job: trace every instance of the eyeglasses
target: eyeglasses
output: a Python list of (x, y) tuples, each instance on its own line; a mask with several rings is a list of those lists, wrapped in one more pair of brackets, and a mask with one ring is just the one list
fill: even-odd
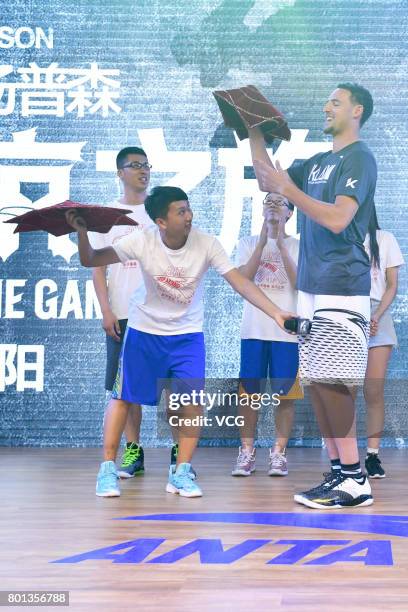
[(134, 161), (132, 162), (131, 162), (122, 166), (121, 165), (121, 169), (125, 168), (140, 169), (144, 168), (147, 169), (151, 169), (152, 167), (152, 165), (151, 164), (147, 162), (142, 162), (144, 163)]
[(275, 194), (271, 193), (268, 193), (265, 197), (263, 201), (264, 206), (265, 205), (273, 205), (281, 207), (288, 206), (288, 203), (286, 199), (282, 198), (281, 198)]

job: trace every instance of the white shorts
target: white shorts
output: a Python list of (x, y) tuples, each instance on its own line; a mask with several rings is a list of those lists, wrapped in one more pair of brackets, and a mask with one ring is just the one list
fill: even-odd
[(313, 324), (309, 335), (299, 337), (299, 372), (302, 383), (318, 382), (333, 384), (356, 385), (363, 384), (367, 365), (368, 347), (370, 322), (370, 296), (350, 296), (316, 295), (298, 291), (297, 313), (299, 317), (310, 319)]

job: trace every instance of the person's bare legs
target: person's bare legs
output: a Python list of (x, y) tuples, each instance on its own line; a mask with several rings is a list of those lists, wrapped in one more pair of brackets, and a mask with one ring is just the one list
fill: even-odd
[(392, 346), (380, 346), (369, 349), (368, 354), (368, 361), (366, 375), (364, 383), (364, 393), (367, 409), (367, 443), (368, 447), (378, 450), (380, 445), (381, 437), (384, 426), (384, 395), (385, 377), (389, 360), (392, 352)]
[[(186, 497), (202, 497), (202, 491), (195, 481), (195, 475), (191, 467), (192, 458), (197, 446), (201, 429), (200, 420), (203, 411), (202, 406), (190, 404), (186, 406), (180, 406), (171, 416), (174, 426), (177, 422), (179, 436), (176, 466), (171, 466), (169, 473), (169, 480), (166, 486), (166, 491), (170, 493), (177, 494)], [(196, 418), (196, 424), (192, 423)]]
[(325, 445), (330, 461), (340, 460), (336, 444), (333, 438), (333, 433), (331, 430), (329, 421), (326, 414), (326, 411), (323, 400), (315, 383), (313, 383), (309, 388), (312, 404), (316, 417), (320, 431), (324, 439)]
[(120, 492), (118, 482), (118, 473), (115, 466), (115, 462), (117, 453), (128, 415), (129, 408), (131, 404), (123, 400), (111, 399), (107, 407), (104, 418), (104, 451), (103, 449), (104, 460), (101, 464), (98, 474), (96, 484), (96, 495), (100, 497), (116, 497), (120, 496)]
[(286, 449), (293, 423), (294, 417), (294, 401), (289, 399), (281, 399), (279, 405), (275, 407), (274, 415), (275, 425), (275, 441), (274, 445), (269, 451), (269, 457), (268, 476), (286, 476), (288, 473), (288, 469), (286, 455)]
[[(166, 403), (166, 410), (167, 420), (169, 421), (170, 417), (175, 413), (174, 411), (170, 409), (169, 404), (170, 389), (165, 389)], [(173, 445), (178, 444), (179, 438), (179, 429), (178, 427), (174, 425), (170, 425), (171, 429), (171, 432), (173, 440)]]
[(239, 393), (240, 400), (238, 403), (238, 416), (243, 418), (243, 424), (239, 426), (241, 442), (241, 446), (250, 453), (252, 453), (254, 446), (255, 433), (257, 424), (259, 409), (255, 409), (252, 405), (250, 394), (245, 394), (244, 390), (240, 388), (240, 395)]
[(238, 394), (239, 399), (237, 409), (238, 425), (241, 443), (236, 461), (231, 473), (232, 476), (249, 476), (255, 469), (255, 452), (254, 444), (259, 408), (259, 393), (247, 393), (240, 382)]
[(359, 462), (359, 456), (356, 435), (355, 408), (355, 403), (353, 393), (347, 386), (339, 384), (334, 384), (316, 383), (315, 386), (316, 391), (321, 401), (319, 408), (323, 407), (322, 422), (326, 419), (328, 426), (328, 432), (322, 431), (326, 441), (326, 435), (331, 433), (331, 436), (327, 441), (329, 457), (336, 451), (341, 463), (345, 465), (355, 464)]
[(362, 472), (359, 458), (356, 434), (355, 403), (356, 387), (349, 388), (345, 385), (316, 383), (314, 394), (320, 399), (319, 408), (328, 424), (328, 432), (322, 431), (322, 433), (329, 434), (330, 453), (337, 451), (337, 456), (340, 460), (340, 471), (332, 465), (332, 473), (327, 476), (322, 484), (309, 490), (294, 496), (295, 501), (311, 508), (328, 508), (335, 509), (349, 507), (369, 506), (374, 502), (368, 479)]
[(124, 432), (127, 443), (135, 442), (135, 443), (139, 444), (140, 438), (140, 433), (142, 417), (142, 407), (138, 404), (132, 403), (129, 407), (128, 415), (127, 420), (125, 426)]
[(179, 412), (180, 418), (180, 423), (178, 429), (178, 443), (179, 445), (177, 459), (177, 466), (183, 463), (191, 463), (193, 455), (198, 443), (201, 427), (198, 425), (186, 425), (184, 419), (193, 419), (202, 416), (202, 407), (198, 405), (188, 405), (181, 408)]
[(104, 461), (115, 461), (120, 443), (121, 437), (123, 433), (128, 415), (129, 409), (132, 404), (123, 400), (111, 399), (105, 412), (104, 425)]
[(292, 428), (294, 417), (294, 400), (281, 400), (279, 405), (275, 409), (275, 442), (273, 450), (274, 453), (282, 453), (286, 449)]

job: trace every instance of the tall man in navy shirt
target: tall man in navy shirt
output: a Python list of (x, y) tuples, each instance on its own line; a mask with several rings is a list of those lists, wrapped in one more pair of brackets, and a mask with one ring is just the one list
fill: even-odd
[(360, 128), (371, 115), (373, 106), (371, 94), (358, 84), (341, 83), (330, 95), (324, 106), (325, 119), (324, 132), (333, 136), (333, 151), (318, 154), (300, 164), (294, 164), (287, 173), (270, 162), (260, 130), (250, 130), (251, 150), (257, 177), (262, 190), (280, 192), (301, 211), (301, 232), (297, 286), (299, 293), (297, 312), (300, 316), (314, 320), (310, 334), (300, 342), (300, 372), (303, 379), (311, 383), (310, 389), (313, 404), (332, 464), (332, 471), (322, 484), (308, 491), (295, 495), (295, 501), (312, 508), (333, 508), (370, 505), (374, 502), (368, 480), (361, 472), (355, 429), (355, 407), (354, 402), (356, 385), (362, 384), (366, 368), (370, 313), (370, 264), (363, 245), (373, 204), (377, 175), (376, 162), (368, 147), (359, 139)]

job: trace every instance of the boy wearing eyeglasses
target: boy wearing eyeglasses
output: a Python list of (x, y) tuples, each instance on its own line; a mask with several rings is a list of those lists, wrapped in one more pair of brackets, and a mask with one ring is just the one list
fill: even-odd
[[(239, 407), (240, 415), (244, 417), (244, 425), (240, 428), (241, 444), (235, 466), (232, 471), (232, 476), (250, 476), (255, 470), (255, 454), (254, 440), (259, 407), (254, 401), (265, 388), (266, 379), (269, 378), (271, 385), (271, 394), (279, 394), (279, 405), (274, 406), (275, 414), (275, 444), (269, 450), (269, 461), (267, 472), (269, 476), (286, 476), (288, 472), (286, 449), (294, 417), (294, 400), (303, 397), (300, 388), (295, 384), (298, 368), (298, 350), (297, 337), (285, 333), (277, 324), (261, 311), (245, 300), (241, 329), (241, 348), (240, 387), (241, 397), (247, 396), (250, 401), (242, 402)], [(284, 197), (276, 193), (271, 193), (266, 196), (263, 206), (264, 223), (260, 235), (241, 238), (238, 245), (236, 265), (241, 274), (256, 284), (272, 301), (285, 310), (295, 311), (297, 294), (295, 290), (299, 242), (296, 238), (285, 233), (285, 225), (293, 213), (293, 205)]]

